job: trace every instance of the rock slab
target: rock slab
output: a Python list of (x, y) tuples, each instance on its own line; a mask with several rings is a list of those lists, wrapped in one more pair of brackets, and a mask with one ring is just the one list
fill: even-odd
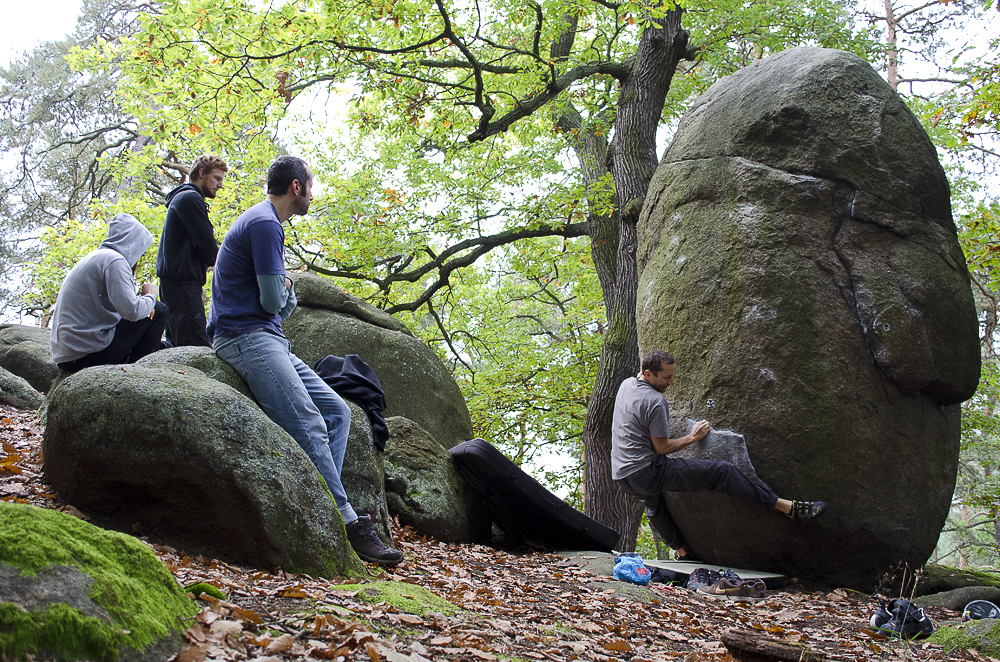
[(958, 464), (960, 403), (975, 393), (980, 369), (978, 326), (968, 272), (951, 215), (948, 183), (933, 146), (912, 112), (865, 61), (842, 51), (798, 47), (769, 57), (713, 85), (687, 112), (652, 181), (639, 222), (637, 318), (641, 351), (656, 347), (672, 352), (678, 360), (678, 383), (668, 392), (675, 413), (705, 419), (743, 435), (758, 475), (784, 498), (828, 501), (827, 514), (802, 524), (712, 494), (668, 495), (671, 507), (697, 558), (724, 565), (763, 568), (828, 583), (870, 590), (892, 564), (923, 565), (933, 549), (950, 506)]
[(103, 525), (128, 531), (136, 531), (192, 552), (202, 552), (235, 563), (328, 577), (364, 573), (363, 566), (348, 544), (342, 518), (318, 472), (293, 439), (236, 390), (189, 366), (137, 365), (92, 367), (65, 378), (50, 396), (47, 425), (43, 442), (45, 480), (65, 499)]
[(24, 379), (37, 391), (44, 394), (48, 392), (53, 382), (62, 372), (53, 360), (51, 354), (49, 330), (30, 326), (14, 324), (2, 324), (0, 328), (0, 367)]
[(112, 660), (161, 662), (180, 651), (185, 621), (198, 611), (167, 569), (146, 546), (129, 536), (103, 530), (69, 515), (30, 506), (0, 503), (0, 651), (14, 659), (23, 659), (28, 654), (44, 659), (108, 661)]

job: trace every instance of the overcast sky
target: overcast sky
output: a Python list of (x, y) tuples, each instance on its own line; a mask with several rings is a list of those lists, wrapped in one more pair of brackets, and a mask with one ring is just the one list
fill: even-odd
[(54, 41), (60, 39), (73, 31), (82, 2), (81, 0), (36, 0), (32, 1), (5, 2), (4, 20), (0, 22), (0, 66), (7, 66), (12, 57), (32, 48), (41, 41)]

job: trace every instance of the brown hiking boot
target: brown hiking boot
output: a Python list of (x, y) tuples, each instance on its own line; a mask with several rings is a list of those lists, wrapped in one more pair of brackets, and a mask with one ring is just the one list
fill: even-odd
[(369, 515), (360, 516), (356, 521), (346, 525), (349, 542), (356, 553), (360, 558), (366, 561), (386, 566), (395, 566), (403, 560), (403, 554), (397, 550), (386, 545), (381, 539), (373, 527)]
[(711, 597), (727, 599), (737, 601), (748, 601), (766, 598), (766, 588), (762, 580), (737, 580), (724, 577), (713, 585), (698, 587), (698, 593)]

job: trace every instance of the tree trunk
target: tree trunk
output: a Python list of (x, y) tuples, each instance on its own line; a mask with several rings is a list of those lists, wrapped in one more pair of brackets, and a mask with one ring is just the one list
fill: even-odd
[(619, 205), (619, 239), (616, 257), (616, 275), (612, 292), (605, 292), (608, 321), (594, 388), (590, 398), (584, 430), (586, 514), (620, 532), (619, 550), (634, 550), (641, 513), (640, 503), (620, 491), (611, 478), (611, 425), (615, 398), (621, 381), (637, 373), (640, 365), (635, 316), (637, 290), (636, 225), (649, 184), (658, 162), (656, 150), (656, 133), (668, 91), (678, 63), (686, 54), (688, 35), (681, 27), (682, 10), (676, 7), (643, 31), (633, 72), (620, 91), (611, 152), (609, 159)]

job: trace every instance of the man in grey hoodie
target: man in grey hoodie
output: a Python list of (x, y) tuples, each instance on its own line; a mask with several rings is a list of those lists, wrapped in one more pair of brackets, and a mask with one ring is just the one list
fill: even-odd
[(137, 297), (134, 270), (140, 258), (152, 244), (154, 237), (138, 220), (123, 212), (114, 217), (109, 224), (107, 239), (72, 268), (61, 286), (52, 316), (51, 349), (54, 361), (64, 371), (75, 371), (92, 366), (133, 362), (159, 349), (166, 324), (167, 306), (157, 300), (158, 289), (154, 284), (144, 283)]

